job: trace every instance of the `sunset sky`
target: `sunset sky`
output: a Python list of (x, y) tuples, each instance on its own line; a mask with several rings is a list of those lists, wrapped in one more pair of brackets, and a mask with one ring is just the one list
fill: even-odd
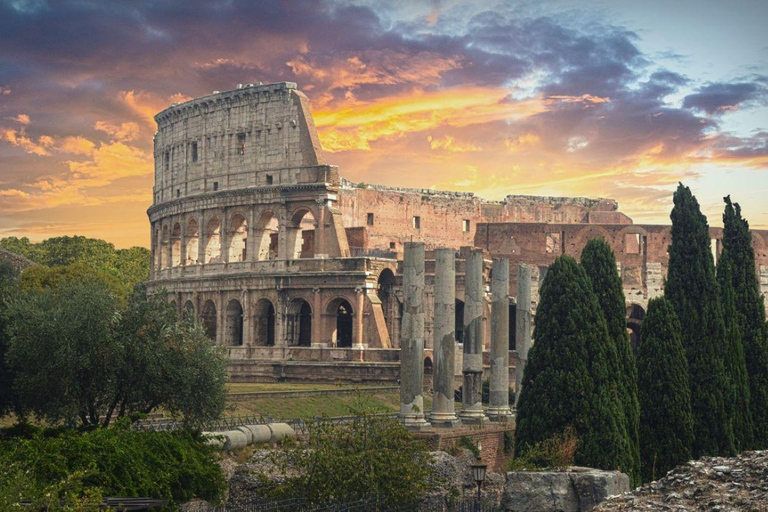
[(753, 0), (433, 1), (236, 1), (189, 0), (181, 2), (0, 0), (0, 237), (14, 235), (39, 240), (52, 236), (77, 234), (106, 239), (119, 247), (149, 244), (147, 212), (152, 196), (154, 114), (174, 102), (233, 88), (239, 83), (293, 81), (308, 95), (327, 158), (347, 179), (388, 185), (468, 191), (495, 201), (509, 194), (611, 197), (638, 223), (669, 223), (672, 193), (679, 180), (692, 188), (713, 226), (721, 225), (722, 197), (730, 193), (754, 228), (768, 228), (768, 0)]

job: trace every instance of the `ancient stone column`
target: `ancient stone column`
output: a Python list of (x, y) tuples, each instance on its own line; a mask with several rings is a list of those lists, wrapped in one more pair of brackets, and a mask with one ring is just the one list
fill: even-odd
[(491, 364), (489, 408), (486, 413), (491, 421), (506, 422), (510, 420), (512, 415), (509, 405), (509, 283), (509, 260), (502, 258), (495, 258), (493, 262), (491, 284), (492, 303), (491, 320), (491, 349), (490, 360)]
[(411, 429), (420, 429), (430, 425), (425, 421), (423, 398), (423, 363), (424, 341), (424, 277), (425, 245), (420, 242), (407, 242), (405, 246), (403, 265), (404, 304), (402, 322), (402, 341), (400, 355), (400, 417), (404, 425)]
[(528, 357), (528, 353), (531, 343), (531, 268), (524, 264), (519, 264), (517, 270), (517, 295), (516, 318), (516, 351), (517, 353), (515, 371), (515, 377), (516, 405), (519, 398), (523, 380), (523, 376)]
[(466, 261), (465, 278), (464, 334), (463, 357), (463, 377), (462, 409), (458, 417), (465, 423), (476, 424), (488, 421), (482, 409), (483, 344), (483, 311), (484, 301), (483, 262), (483, 251), (475, 249), (469, 252)]
[(434, 306), (433, 348), (434, 360), (432, 413), (429, 421), (435, 426), (454, 426), (460, 424), (454, 409), (455, 338), (455, 250), (448, 248), (443, 248), (435, 250)]

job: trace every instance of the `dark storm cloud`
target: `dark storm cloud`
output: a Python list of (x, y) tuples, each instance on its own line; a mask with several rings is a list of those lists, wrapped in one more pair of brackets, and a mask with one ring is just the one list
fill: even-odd
[(740, 108), (742, 105), (754, 102), (765, 102), (768, 97), (768, 89), (766, 85), (766, 77), (758, 77), (751, 82), (711, 83), (699, 88), (697, 92), (685, 97), (683, 103), (684, 107), (702, 111), (711, 115), (720, 114)]

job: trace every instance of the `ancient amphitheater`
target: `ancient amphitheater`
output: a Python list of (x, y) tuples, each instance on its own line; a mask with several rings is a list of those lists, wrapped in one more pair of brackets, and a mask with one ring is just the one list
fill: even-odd
[[(156, 115), (154, 204), (149, 208), (153, 259), (150, 288), (166, 291), (176, 306), (202, 324), (211, 339), (229, 349), (233, 380), (309, 379), (314, 380), (396, 381), (403, 294), (401, 288), (403, 243), (422, 240), (427, 245), (426, 284), (426, 369), (431, 365), (432, 321), (431, 298), (434, 263), (428, 250), (446, 246), (457, 250), (456, 295), (456, 329), (458, 341), (462, 338), (463, 257), (471, 247), (482, 248), (488, 257), (510, 259), (510, 313), (518, 307), (536, 308), (538, 279), (559, 254), (578, 256), (588, 239), (602, 236), (612, 245), (619, 263), (628, 307), (628, 326), (635, 340), (648, 299), (662, 293), (670, 235), (668, 226), (634, 224), (611, 199), (557, 198), (508, 195), (504, 201), (487, 201), (467, 193), (357, 185), (344, 180), (323, 153), (305, 95), (293, 83), (249, 84), (172, 106)], [(520, 262), (532, 266), (532, 304), (516, 304), (517, 266)], [(763, 293), (768, 291), (768, 231), (753, 231)], [(711, 229), (714, 253), (719, 250), (720, 229)], [(514, 350), (515, 338), (511, 328), (510, 350)]]

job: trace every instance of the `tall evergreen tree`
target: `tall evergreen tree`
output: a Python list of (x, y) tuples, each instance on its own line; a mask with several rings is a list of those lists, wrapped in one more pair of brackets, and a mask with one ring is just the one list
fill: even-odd
[(720, 259), (727, 258), (731, 265), (731, 281), (734, 291), (734, 302), (737, 312), (737, 318), (742, 337), (750, 390), (750, 406), (754, 428), (754, 449), (768, 449), (768, 325), (766, 321), (764, 298), (760, 291), (756, 272), (755, 257), (748, 221), (742, 217), (739, 203), (732, 204), (730, 196), (724, 198), (726, 204), (723, 216), (724, 227), (723, 236), (723, 253)]
[(626, 329), (626, 310), (622, 282), (617, 270), (615, 256), (610, 246), (603, 239), (593, 239), (586, 244), (581, 256), (581, 264), (590, 280), (597, 296), (600, 307), (606, 320), (609, 336), (615, 347), (616, 360), (609, 362), (616, 369), (610, 372), (615, 381), (624, 415), (624, 424), (630, 444), (628, 448), (632, 459), (632, 468), (626, 468), (634, 484), (638, 484), (640, 479), (640, 458), (638, 433), (640, 412), (637, 393), (637, 372), (634, 358)]
[(724, 249), (717, 265), (717, 275), (720, 286), (726, 328), (725, 347), (725, 367), (730, 383), (729, 387), (730, 396), (726, 398), (726, 408), (733, 430), (735, 449), (741, 451), (750, 448), (754, 445), (753, 438), (753, 426), (750, 408), (750, 394), (749, 383), (742, 341), (742, 334), (735, 302), (735, 294), (732, 282), (732, 266), (727, 249)]
[(725, 401), (731, 396), (729, 388), (730, 382), (725, 369), (724, 354), (725, 327), (710, 245), (709, 229), (706, 218), (701, 212), (697, 201), (688, 188), (680, 184), (673, 196), (674, 204), (671, 214), (672, 223), (668, 273), (665, 285), (665, 295), (671, 302), (681, 323), (683, 344), (689, 364), (689, 378), (694, 429), (693, 456), (697, 458), (704, 455), (729, 455), (735, 452), (732, 427), (726, 412)]
[(607, 469), (631, 470), (632, 463), (626, 431), (622, 426), (623, 415), (616, 387), (610, 375), (610, 359), (616, 357), (598, 301), (584, 269), (570, 256), (560, 256), (550, 268), (540, 290), (540, 301), (536, 315), (534, 333), (535, 343), (530, 351), (518, 405), (516, 439), (517, 453), (524, 454), (529, 447), (565, 431), (568, 426), (575, 428), (579, 440), (574, 459), (576, 464)]
[(693, 422), (691, 412), (687, 359), (682, 345), (680, 323), (670, 302), (662, 297), (649, 300), (648, 311), (642, 326), (640, 343), (637, 354), (638, 387), (640, 407), (640, 441), (642, 465), (642, 480), (646, 482), (661, 477), (672, 468), (689, 460), (693, 441)]

